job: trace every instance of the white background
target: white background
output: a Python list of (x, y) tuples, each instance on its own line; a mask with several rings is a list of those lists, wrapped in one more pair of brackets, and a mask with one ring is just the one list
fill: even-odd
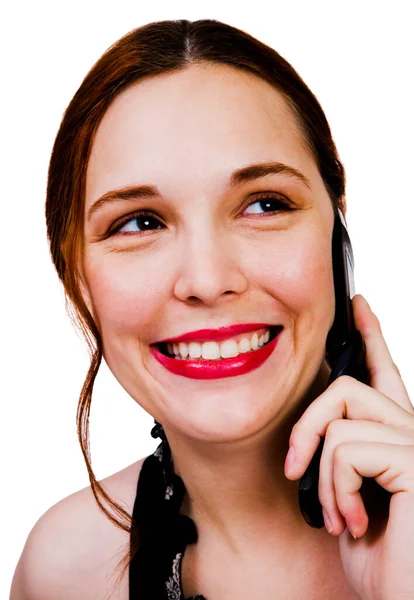
[[(356, 291), (366, 296), (380, 320), (387, 343), (409, 391), (414, 399), (413, 350), (414, 331), (412, 269), (413, 205), (413, 41), (409, 1), (312, 2), (258, 1), (246, 4), (220, 1), (128, 2), (76, 1), (51, 3), (39, 0), (11, 3), (1, 17), (1, 169), (1, 263), (2, 285), (1, 435), (2, 503), (0, 598), (8, 597), (11, 577), (29, 531), (42, 513), (58, 500), (89, 484), (77, 440), (75, 422), (77, 400), (88, 366), (88, 354), (65, 313), (62, 291), (48, 253), (44, 216), (45, 186), (50, 151), (64, 110), (90, 67), (111, 44), (130, 30), (153, 20), (215, 18), (245, 30), (274, 48), (292, 64), (319, 99), (326, 114), (347, 173), (348, 222), (356, 263)], [(106, 368), (102, 368), (95, 387), (91, 424), (93, 464), (97, 478), (103, 478), (153, 451), (158, 443), (149, 436), (153, 421), (120, 387)]]

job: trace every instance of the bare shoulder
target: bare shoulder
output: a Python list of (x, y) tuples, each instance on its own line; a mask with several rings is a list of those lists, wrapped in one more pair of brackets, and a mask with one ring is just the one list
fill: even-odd
[[(123, 600), (128, 598), (127, 577), (123, 578), (120, 584), (116, 585), (116, 580), (120, 573), (116, 568), (121, 558), (127, 553), (129, 545), (129, 534), (114, 525), (98, 508), (90, 487), (88, 486), (63, 499), (46, 511), (39, 519), (29, 534), (13, 578), (10, 600), (111, 600)], [(145, 457), (118, 472), (102, 480), (101, 483), (110, 497), (121, 505), (128, 513), (132, 514), (138, 480)]]

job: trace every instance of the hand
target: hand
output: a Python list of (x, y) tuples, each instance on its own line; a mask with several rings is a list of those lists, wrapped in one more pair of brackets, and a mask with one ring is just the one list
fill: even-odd
[(352, 301), (356, 328), (360, 331), (366, 345), (366, 359), (371, 385), (366, 385), (349, 376), (341, 376), (313, 401), (293, 428), (290, 438), (290, 445), (295, 451), (295, 462), (290, 466), (286, 463), (285, 472), (288, 479), (295, 480), (303, 475), (323, 436), (325, 440), (321, 458), (318, 494), (324, 511), (325, 525), (332, 535), (338, 535), (342, 562), (347, 579), (362, 600), (406, 600), (414, 598), (414, 409), (398, 370), (390, 355), (377, 318), (362, 295), (355, 295)]

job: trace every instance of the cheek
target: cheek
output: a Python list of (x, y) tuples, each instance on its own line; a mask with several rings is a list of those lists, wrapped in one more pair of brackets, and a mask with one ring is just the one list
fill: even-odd
[(89, 260), (88, 269), (85, 271), (94, 309), (104, 341), (110, 335), (132, 335), (144, 339), (151, 339), (156, 334), (151, 329), (156, 322), (156, 315), (161, 313), (159, 304), (165, 301), (166, 287), (168, 283), (167, 269), (160, 267), (161, 261), (154, 265), (152, 260), (139, 260), (131, 255), (128, 261), (124, 255), (103, 256), (99, 261)]
[(268, 281), (267, 287), (272, 290), (272, 295), (285, 299), (287, 304), (300, 310), (304, 309), (315, 301), (321, 302), (332, 301), (334, 292), (333, 283), (331, 238), (325, 234), (319, 236), (309, 229), (309, 233), (303, 231), (295, 235), (287, 235), (276, 243), (269, 244), (266, 250), (262, 253), (254, 270), (259, 273), (262, 281)]
[(254, 270), (259, 273), (262, 284), (272, 296), (282, 302), (299, 321), (316, 321), (324, 322), (333, 320), (335, 302), (332, 263), (331, 237), (325, 233), (319, 235), (315, 234), (315, 230), (310, 229), (308, 233), (302, 230), (299, 234), (292, 235), (288, 234), (276, 244), (269, 245), (267, 251), (263, 252)]
[[(280, 310), (286, 309), (303, 330), (333, 319), (334, 295), (330, 237), (310, 228), (294, 233), (287, 233), (276, 240), (273, 236), (268, 242), (250, 243), (248, 251), (244, 248), (242, 264), (251, 289), (259, 289), (278, 301)], [(165, 304), (171, 293), (173, 267), (170, 263), (172, 252), (164, 256), (160, 254), (132, 255), (119, 254), (95, 255), (91, 252), (86, 258), (84, 269), (95, 313), (104, 342), (109, 343), (109, 336), (138, 338), (150, 342), (159, 337), (160, 317), (165, 313)]]

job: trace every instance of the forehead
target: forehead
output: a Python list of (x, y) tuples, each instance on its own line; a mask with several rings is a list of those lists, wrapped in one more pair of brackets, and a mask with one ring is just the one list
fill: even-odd
[(305, 173), (311, 179), (318, 176), (317, 168), (305, 145), (303, 138), (292, 112), (281, 94), (265, 81), (253, 75), (225, 65), (206, 65), (202, 64), (175, 72), (151, 77), (132, 85), (117, 97), (106, 112), (96, 132), (87, 169), (86, 208), (98, 197), (109, 190), (132, 184), (148, 183), (156, 185), (167, 194), (184, 186), (209, 186), (213, 194), (225, 185), (229, 173), (246, 164), (273, 160), (283, 162)]

